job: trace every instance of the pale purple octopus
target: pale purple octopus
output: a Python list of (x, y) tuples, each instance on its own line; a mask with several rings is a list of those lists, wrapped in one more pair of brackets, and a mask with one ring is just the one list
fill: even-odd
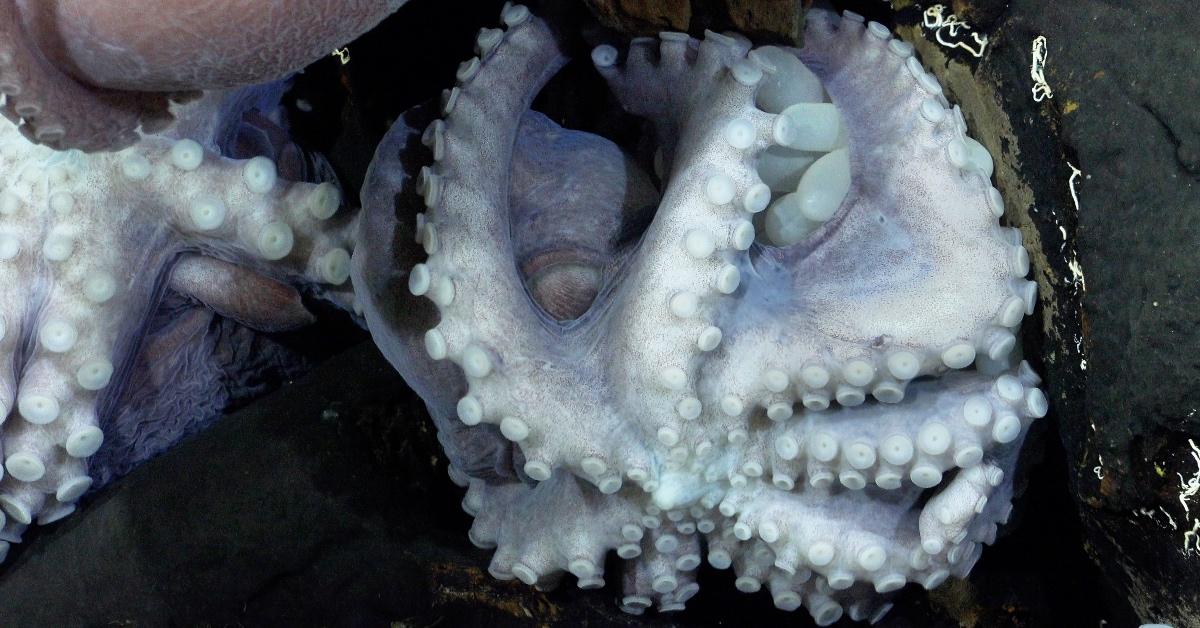
[(291, 143), (276, 112), (285, 82), (233, 92), (213, 91), (280, 78), (328, 54), (396, 10), (404, 0), (222, 0), (214, 2), (75, 0), (0, 0), (0, 114), (0, 208), (0, 286), (8, 296), (0, 310), (0, 462), (0, 558), (31, 522), (50, 523), (70, 513), (81, 494), (122, 474), (218, 416), (228, 400), (263, 387), (255, 379), (260, 372), (294, 373), (298, 360), (247, 330), (281, 331), (313, 322), (296, 289), (318, 293), (348, 307), (352, 216), (333, 216), (341, 201), (332, 170)]
[[(86, 154), (78, 150), (58, 151), (31, 143), (10, 121), (0, 120), (0, 324), (0, 560), (29, 524), (53, 522), (71, 513), (84, 492), (123, 473), (217, 416), (232, 392), (222, 369), (249, 371), (280, 366), (278, 352), (216, 318), (215, 313), (263, 331), (280, 331), (312, 322), (298, 289), (313, 291), (348, 307), (351, 301), (348, 280), (355, 215), (338, 211), (342, 199), (334, 182), (304, 183), (284, 179), (324, 175), (320, 162), (306, 161), (294, 145), (271, 141), (285, 135), (270, 119), (282, 87), (214, 94), (172, 111), (180, 120), (169, 134), (141, 136), (132, 146), (119, 152)], [(270, 149), (272, 155), (241, 159), (244, 150)]]
[(803, 50), (753, 46), (741, 36), (707, 33), (702, 41), (677, 32), (632, 41), (626, 53), (600, 45), (591, 58), (623, 109), (643, 119), (656, 156), (638, 160), (602, 137), (558, 127), (529, 106), (567, 60), (551, 27), (518, 4), (504, 7), (501, 29), (482, 29), (475, 57), (463, 63), (435, 121), (428, 108), (409, 111), (380, 146), (364, 189), (364, 212), (353, 268), (355, 289), (376, 342), (430, 407), (458, 484), (469, 487), (463, 507), (476, 518), (469, 538), (495, 550), (490, 573), (549, 588), (569, 572), (583, 589), (604, 586), (605, 553), (613, 549), (625, 562), (623, 609), (678, 610), (696, 591), (700, 561), (735, 570), (740, 591), (768, 588), (778, 608), (806, 607), (821, 626), (844, 616), (875, 621), (890, 607), (886, 595), (911, 582), (933, 589), (951, 575), (964, 576), (1010, 514), (1013, 466), (1029, 425), (1048, 410), (1035, 373), (1017, 357), (1015, 330), (1037, 299), (1019, 234), (998, 224), (1005, 207), (990, 179), (993, 162), (907, 45), (853, 13), (809, 12)]

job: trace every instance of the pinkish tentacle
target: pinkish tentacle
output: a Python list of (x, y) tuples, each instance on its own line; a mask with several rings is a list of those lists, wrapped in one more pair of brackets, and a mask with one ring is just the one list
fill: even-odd
[(199, 89), (221, 89), (276, 80), (315, 62), (374, 26), (402, 5), (405, 0), (222, 0), (202, 3), (174, 0), (17, 0), (27, 32), (44, 56), (69, 75), (86, 84), (124, 91), (183, 91)]
[(81, 84), (65, 74), (44, 57), (30, 38), (16, 2), (0, 2), (0, 94), (3, 98), (0, 113), (14, 123), (21, 123), (20, 130), (31, 141), (61, 148), (73, 147), (88, 151), (127, 147), (136, 141), (136, 130), (142, 122), (168, 119), (169, 94), (140, 94), (116, 91)]
[(14, 122), (21, 122), (29, 139), (58, 148), (75, 148), (90, 151), (124, 148), (136, 142), (138, 129), (149, 134), (164, 129), (172, 119), (168, 106), (171, 99), (203, 89), (227, 88), (278, 79), (308, 65), (372, 27), (402, 4), (404, 0), (285, 0), (277, 3), (240, 0), (198, 3), (181, 0), (139, 0), (132, 2), (77, 0), (6, 0), (0, 7), (0, 93), (7, 96), (4, 113)]

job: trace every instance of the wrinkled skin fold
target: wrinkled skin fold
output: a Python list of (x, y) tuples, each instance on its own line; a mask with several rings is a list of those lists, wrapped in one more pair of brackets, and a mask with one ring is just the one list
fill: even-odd
[[(622, 607), (630, 612), (679, 610), (698, 590), (694, 572), (702, 560), (735, 571), (740, 591), (769, 589), (778, 608), (806, 608), (821, 626), (842, 618), (875, 621), (889, 609), (888, 595), (911, 582), (930, 589), (968, 572), (1011, 511), (1013, 470), (1027, 427), (1048, 410), (1035, 373), (1019, 359), (1014, 332), (1037, 298), (1019, 233), (998, 225), (1004, 203), (990, 181), (992, 162), (908, 46), (853, 14), (809, 13), (803, 51), (753, 46), (743, 38), (709, 33), (700, 41), (677, 33), (594, 49), (592, 61), (624, 110), (645, 120), (661, 185), (653, 194), (642, 189), (647, 169), (596, 141), (538, 142), (538, 134), (578, 135), (534, 122), (529, 105), (566, 59), (551, 25), (510, 4), (501, 15), (502, 28), (480, 31), (475, 58), (463, 63), (437, 114), (423, 108), (406, 113), (380, 145), (363, 191), (364, 213), (353, 268), (355, 287), (371, 332), (384, 353), (428, 404), (451, 462), (451, 478), (468, 489), (463, 508), (477, 518), (469, 536), (478, 546), (495, 548), (490, 573), (549, 588), (569, 572), (582, 589), (605, 585), (604, 555), (612, 549), (625, 560)], [(641, 237), (608, 239), (604, 226), (636, 224), (637, 206), (652, 197), (658, 204)], [(547, 278), (526, 271), (539, 250), (572, 260)], [(544, 177), (556, 185), (531, 184), (530, 163)]]

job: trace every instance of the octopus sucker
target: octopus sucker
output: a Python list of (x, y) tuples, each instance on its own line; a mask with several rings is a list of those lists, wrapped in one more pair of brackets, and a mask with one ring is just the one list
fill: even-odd
[[(992, 161), (909, 46), (853, 14), (809, 11), (804, 49), (757, 47), (740, 35), (709, 32), (700, 40), (675, 32), (592, 49), (590, 60), (624, 112), (642, 119), (653, 162), (581, 131), (557, 128), (530, 104), (567, 59), (553, 25), (510, 3), (499, 27), (480, 30), (475, 57), (463, 63), (437, 109), (422, 106), (403, 115), (379, 147), (363, 190), (364, 208), (351, 275), (370, 330), (387, 357), (427, 403), (449, 457), (451, 478), (467, 489), (463, 509), (475, 517), (469, 539), (494, 551), (489, 573), (546, 589), (570, 575), (581, 589), (619, 580), (624, 611), (678, 611), (699, 590), (695, 571), (702, 562), (735, 572), (739, 591), (768, 590), (779, 609), (806, 608), (820, 626), (844, 617), (875, 622), (892, 606), (887, 597), (910, 582), (929, 589), (967, 573), (1010, 514), (1016, 457), (1031, 424), (1049, 410), (1038, 376), (1020, 357), (1015, 333), (1037, 297), (1018, 232), (999, 225), (1004, 203), (990, 181)], [(638, 205), (656, 205), (637, 237), (609, 237), (606, 226), (637, 224)], [(550, 290), (529, 259), (571, 260)], [(609, 550), (624, 560), (623, 573), (608, 579), (603, 570)], [(596, 220), (582, 235), (569, 224), (584, 214)], [(586, 180), (587, 196), (571, 185)]]
[[(352, 214), (337, 213), (341, 196), (331, 183), (306, 183), (285, 179), (271, 158), (235, 159), (221, 155), (212, 137), (142, 136), (131, 146), (118, 152), (86, 154), (78, 150), (58, 151), (31, 142), (16, 124), (3, 119), (0, 128), (0, 282), (6, 296), (0, 309), (0, 417), (0, 453), (4, 472), (0, 484), (0, 534), (4, 547), (19, 541), (27, 525), (52, 523), (71, 513), (98, 476), (108, 481), (116, 470), (92, 467), (92, 460), (107, 444), (106, 431), (119, 432), (120, 447), (129, 446), (123, 434), (161, 417), (124, 412), (128, 387), (144, 338), (160, 332), (147, 328), (168, 293), (193, 300), (236, 320), (273, 332), (312, 322), (297, 289), (319, 291), (337, 301), (343, 299), (356, 225)], [(211, 99), (176, 108), (182, 118), (215, 116)], [(152, 451), (104, 451), (105, 464), (141, 460)], [(184, 407), (167, 420), (185, 424), (190, 414), (208, 409)], [(204, 386), (185, 373), (172, 384), (181, 388)], [(193, 370), (206, 358), (194, 352), (182, 360)], [(142, 410), (164, 411), (171, 403), (164, 399), (162, 406), (142, 406)], [(169, 341), (160, 346), (169, 351), (180, 346)], [(132, 447), (161, 448), (162, 442)]]

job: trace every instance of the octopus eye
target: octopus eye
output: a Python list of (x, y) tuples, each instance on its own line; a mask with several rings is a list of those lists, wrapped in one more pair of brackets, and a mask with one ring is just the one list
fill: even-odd
[[(596, 266), (570, 261), (553, 262), (549, 260), (528, 276), (526, 283), (533, 300), (556, 320), (563, 322), (575, 320), (585, 313), (597, 295), (602, 278), (601, 270)], [(534, 264), (543, 263), (543, 258), (533, 260)]]
[[(567, 63), (546, 85), (520, 118), (509, 163), (508, 230), (518, 268), (531, 301), (552, 319), (564, 323), (577, 319), (591, 307), (612, 267), (619, 265), (651, 222), (661, 194), (659, 183), (650, 173), (649, 153), (635, 143), (643, 123), (635, 117), (594, 105), (607, 100), (607, 86), (584, 59)], [(477, 70), (475, 59), (464, 65), (466, 71)]]

